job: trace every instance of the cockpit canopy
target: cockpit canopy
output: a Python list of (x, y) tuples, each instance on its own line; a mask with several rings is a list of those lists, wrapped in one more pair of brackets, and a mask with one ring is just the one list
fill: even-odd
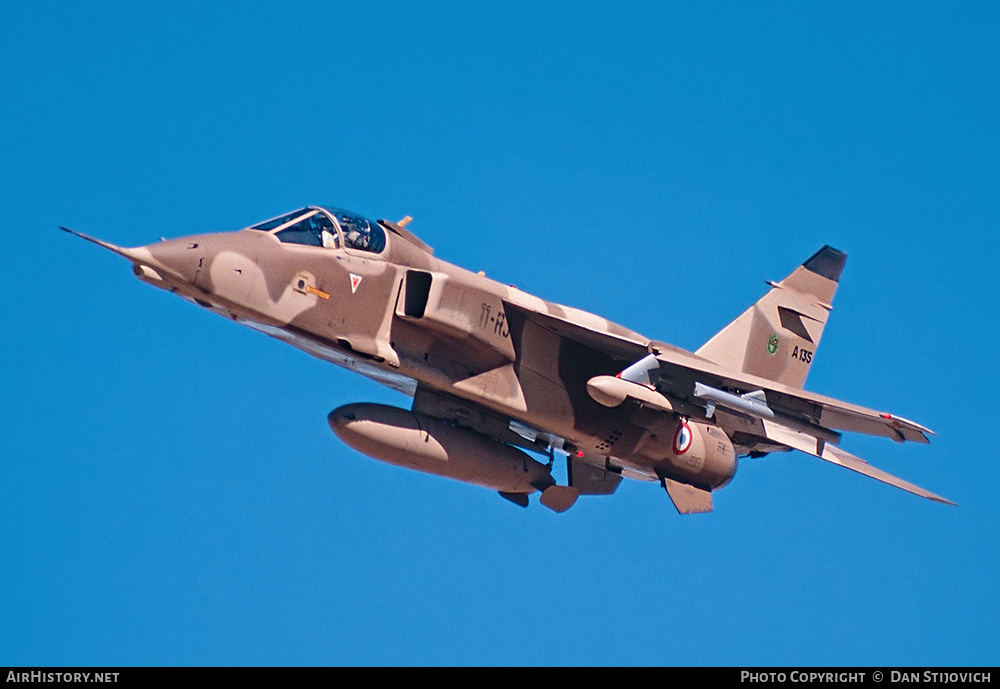
[(332, 207), (320, 207), (310, 206), (263, 222), (248, 228), (274, 234), (280, 241), (288, 243), (329, 248), (338, 248), (343, 247), (381, 254), (386, 244), (385, 232), (379, 224), (352, 212)]

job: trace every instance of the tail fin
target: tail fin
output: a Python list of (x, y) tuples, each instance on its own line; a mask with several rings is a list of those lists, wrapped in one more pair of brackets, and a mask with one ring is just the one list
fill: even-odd
[(847, 258), (846, 254), (829, 246), (825, 246), (779, 283), (768, 282), (773, 288), (751, 307), (702, 346), (696, 353), (711, 361), (738, 371), (762, 377), (795, 388), (803, 387), (830, 311), (834, 295)]

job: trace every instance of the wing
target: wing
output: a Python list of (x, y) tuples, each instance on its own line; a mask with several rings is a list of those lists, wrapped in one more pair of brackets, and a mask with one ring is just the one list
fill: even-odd
[(771, 283), (771, 291), (695, 353), (663, 343), (644, 341), (640, 336), (597, 318), (575, 318), (569, 313), (542, 312), (505, 301), (504, 307), (558, 334), (620, 360), (635, 362), (616, 376), (599, 376), (588, 381), (589, 395), (608, 408), (629, 400), (660, 412), (713, 418), (728, 434), (742, 454), (760, 455), (775, 451), (799, 450), (917, 495), (948, 504), (954, 503), (876, 468), (837, 447), (843, 431), (886, 437), (898, 442), (929, 443), (930, 429), (901, 417), (806, 391), (802, 388), (847, 256), (826, 246), (779, 283)]
[[(636, 381), (653, 385), (671, 399), (693, 399), (695, 382), (718, 388), (728, 388), (742, 393), (764, 391), (770, 408), (778, 410), (795, 425), (806, 424), (819, 432), (837, 430), (889, 437), (898, 442), (911, 441), (929, 444), (930, 429), (901, 417), (855, 405), (746, 373), (737, 372), (692, 353), (662, 342), (643, 342), (637, 337), (575, 322), (549, 314), (524, 309), (505, 301), (507, 311), (519, 311), (523, 316), (564, 337), (581, 343), (623, 361), (638, 362), (626, 370), (648, 369), (657, 371), (657, 382), (641, 379)], [(705, 407), (704, 401), (695, 399), (696, 406)]]
[(706, 406), (703, 398), (695, 397), (695, 383), (728, 390), (731, 394), (742, 395), (759, 391), (764, 393), (767, 407), (782, 418), (797, 426), (803, 425), (820, 433), (837, 430), (887, 437), (899, 442), (909, 441), (927, 444), (933, 432), (924, 426), (889, 413), (881, 412), (788, 386), (753, 375), (729, 371), (718, 365), (672, 348), (662, 348), (654, 344), (655, 367), (659, 377), (657, 386), (670, 396), (686, 399), (700, 406)]
[(927, 443), (932, 432), (924, 426), (891, 414), (858, 406), (747, 374), (735, 373), (675, 348), (660, 348), (653, 344), (654, 352), (624, 370), (619, 378), (604, 376), (592, 379), (587, 386), (593, 398), (607, 406), (614, 406), (628, 399), (661, 411), (713, 418), (730, 436), (744, 454), (762, 455), (768, 452), (795, 449), (928, 499), (948, 504), (953, 502), (876, 468), (836, 446), (841, 440), (840, 430), (887, 437), (900, 442), (910, 441)]

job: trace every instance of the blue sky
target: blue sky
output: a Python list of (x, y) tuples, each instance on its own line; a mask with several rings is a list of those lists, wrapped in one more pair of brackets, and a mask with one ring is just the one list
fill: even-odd
[[(996, 665), (998, 660), (997, 369), (998, 81), (1000, 13), (994, 3), (838, 5), (584, 4), (86, 3), (7, 2), (0, 11), (0, 188), (4, 202), (2, 374), (0, 457), (0, 663), (17, 665), (308, 664)], [(62, 224), (129, 246), (192, 233), (234, 230), (306, 203), (329, 203), (378, 217), (414, 216), (411, 227), (445, 259), (547, 298), (596, 312), (657, 339), (694, 349), (824, 243), (851, 256), (807, 388), (917, 420), (940, 434), (928, 448), (849, 436), (844, 448), (962, 505), (937, 505), (797, 453), (744, 461), (708, 516), (680, 517), (656, 485), (627, 483), (613, 497), (583, 499), (566, 514), (514, 507), (490, 491), (377, 463), (341, 445), (325, 424), (330, 409), (357, 400), (407, 405), (405, 397), (137, 282), (122, 260), (56, 230)]]

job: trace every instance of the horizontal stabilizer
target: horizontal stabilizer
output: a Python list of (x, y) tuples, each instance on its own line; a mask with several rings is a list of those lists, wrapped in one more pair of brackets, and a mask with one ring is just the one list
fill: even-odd
[(924, 498), (946, 504), (958, 506), (953, 502), (872, 466), (863, 460), (835, 447), (826, 446), (821, 458), (832, 463), (839, 465)]
[(794, 430), (773, 421), (764, 420), (763, 423), (767, 438), (792, 448), (852, 470), (921, 497), (946, 504), (956, 505), (953, 502), (872, 466), (863, 460), (845, 451), (811, 435)]
[(673, 480), (665, 477), (663, 483), (665, 490), (680, 514), (688, 514), (712, 512), (714, 508), (711, 491)]

